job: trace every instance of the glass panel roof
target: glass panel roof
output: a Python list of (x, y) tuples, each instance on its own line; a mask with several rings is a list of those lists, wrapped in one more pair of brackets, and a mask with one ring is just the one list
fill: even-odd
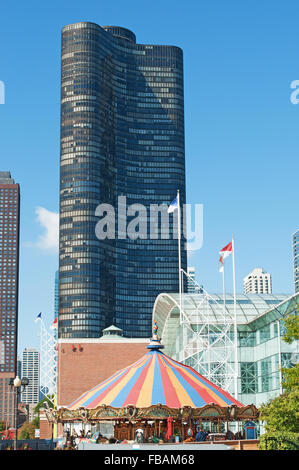
[[(289, 295), (291, 294), (236, 294), (236, 312), (238, 325), (247, 325), (252, 329), (259, 328), (262, 324), (266, 324), (280, 318), (290, 309), (290, 305), (296, 305), (299, 301), (299, 294)], [(209, 294), (207, 299), (206, 294), (182, 294), (182, 311), (188, 316), (191, 321), (197, 317), (204, 314), (210, 323), (222, 323), (224, 314), (234, 319), (234, 299), (232, 294), (226, 294), (224, 303), (223, 295), (219, 294)], [(179, 318), (180, 296), (178, 292), (173, 294), (160, 294), (156, 299), (153, 311), (153, 318), (157, 321), (161, 335), (169, 317), (176, 318), (177, 326), (179, 326)], [(257, 321), (257, 325), (252, 324)]]

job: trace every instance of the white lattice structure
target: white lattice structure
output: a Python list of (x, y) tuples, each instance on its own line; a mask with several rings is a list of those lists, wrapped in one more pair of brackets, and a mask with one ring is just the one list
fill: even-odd
[[(200, 373), (217, 385), (235, 395), (236, 380), (237, 374), (235, 356), (235, 340), (234, 327), (235, 321), (233, 312), (226, 309), (225, 300), (220, 301), (209, 294), (192, 278), (188, 280), (193, 282), (203, 290), (201, 294), (163, 294), (163, 298), (158, 297), (154, 307), (154, 315), (159, 324), (159, 310), (164, 303), (168, 318), (161, 323), (163, 343), (168, 345), (168, 352), (172, 352), (175, 357), (180, 361), (191, 366)], [(182, 270), (183, 275), (188, 276), (186, 272)], [(178, 316), (180, 328), (178, 332)]]
[(48, 396), (49, 397), (54, 395), (56, 398), (57, 390), (57, 341), (54, 332), (47, 330), (42, 319), (40, 319), (40, 334), (39, 332), (40, 340), (40, 389), (41, 393), (44, 397)]
[[(185, 339), (182, 351), (182, 361), (191, 366), (214, 383), (225, 390), (232, 392), (234, 389), (237, 372), (235, 369), (235, 356), (234, 317), (225, 307), (225, 303), (220, 304), (215, 298), (203, 289), (203, 293), (195, 298), (195, 306), (194, 303), (194, 298), (182, 295), (181, 304), (182, 313), (180, 317), (180, 322), (183, 328), (183, 335)], [(196, 285), (196, 280), (192, 280)]]

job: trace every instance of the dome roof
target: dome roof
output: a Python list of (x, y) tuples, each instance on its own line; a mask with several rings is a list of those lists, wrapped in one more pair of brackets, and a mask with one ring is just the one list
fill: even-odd
[(205, 378), (189, 366), (184, 365), (172, 359), (161, 351), (159, 347), (150, 343), (148, 352), (140, 359), (133, 364), (115, 373), (109, 378), (85, 393), (67, 407), (73, 410), (81, 407), (92, 409), (102, 405), (110, 406), (118, 408), (130, 405), (143, 408), (158, 404), (165, 405), (171, 408), (180, 408), (186, 406), (197, 408), (213, 403), (223, 407), (232, 405), (243, 406), (228, 393)]

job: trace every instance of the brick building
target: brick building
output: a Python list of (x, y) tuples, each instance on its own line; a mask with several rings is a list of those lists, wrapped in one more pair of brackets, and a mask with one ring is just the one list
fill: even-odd
[(14, 394), (9, 385), (9, 380), (15, 378), (17, 372), (17, 335), (18, 313), (18, 285), (19, 263), (19, 229), (20, 207), (20, 188), (11, 177), (10, 172), (0, 171), (0, 420), (3, 420), (12, 426), (14, 422)]
[(143, 338), (126, 338), (122, 336), (122, 330), (112, 326), (103, 331), (103, 336), (99, 338), (69, 339), (58, 339), (58, 374), (57, 407), (66, 407), (85, 392), (111, 376), (112, 374), (136, 361), (146, 353), (146, 346), (149, 342), (149, 339)]

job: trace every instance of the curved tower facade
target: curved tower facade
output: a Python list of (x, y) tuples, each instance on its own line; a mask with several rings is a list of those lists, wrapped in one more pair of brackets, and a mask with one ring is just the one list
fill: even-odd
[[(173, 238), (173, 218), (170, 216), (170, 235), (167, 239), (161, 228), (151, 235), (150, 218), (150, 205), (170, 204), (179, 188), (182, 205), (185, 201), (184, 103), (183, 88), (183, 59), (181, 49), (174, 47), (137, 44), (135, 34), (124, 28), (82, 22), (64, 27), (62, 31), (60, 203), (59, 330), (60, 338), (99, 337), (103, 328), (113, 324), (122, 329), (127, 337), (150, 337), (152, 329), (152, 311), (155, 298), (161, 292), (178, 292), (178, 258), (177, 239)], [(95, 231), (97, 222), (96, 209), (103, 202), (115, 208), (115, 237), (98, 240)], [(127, 209), (133, 205), (143, 205), (146, 211), (147, 236), (128, 237), (125, 229), (136, 216)], [(182, 268), (186, 270), (186, 254), (182, 239)], [(126, 220), (122, 219), (124, 212), (128, 210)], [(120, 200), (123, 208), (119, 212)]]

